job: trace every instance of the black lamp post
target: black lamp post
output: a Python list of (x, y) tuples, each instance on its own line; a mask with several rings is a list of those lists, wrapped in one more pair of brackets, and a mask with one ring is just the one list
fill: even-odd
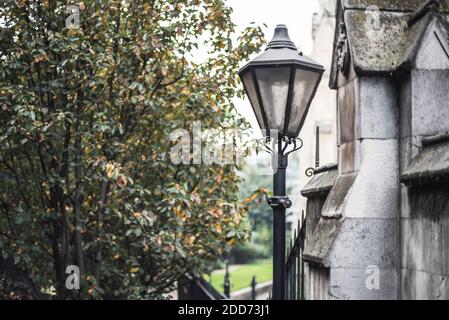
[(281, 300), (285, 299), (285, 217), (286, 209), (291, 207), (292, 203), (286, 196), (286, 171), (289, 154), (302, 148), (302, 141), (297, 137), (303, 125), (311, 103), (322, 77), (324, 71), (323, 67), (301, 53), (290, 39), (285, 25), (277, 25), (274, 36), (268, 45), (265, 52), (244, 66), (239, 72), (242, 81), (265, 139), (266, 148), (273, 156), (274, 183), (273, 188), (274, 197), (270, 198), (268, 202), (273, 209), (273, 300)]

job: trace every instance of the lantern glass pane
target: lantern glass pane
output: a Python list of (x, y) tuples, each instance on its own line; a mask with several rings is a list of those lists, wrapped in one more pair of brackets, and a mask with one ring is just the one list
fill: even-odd
[(242, 77), (242, 80), (254, 112), (256, 116), (259, 125), (262, 130), (266, 129), (264, 123), (261, 109), (256, 90), (251, 71), (247, 71)]
[(300, 127), (303, 122), (302, 120), (306, 117), (307, 109), (308, 105), (318, 81), (321, 74), (316, 72), (307, 70), (297, 69), (294, 84), (292, 104), (289, 124), (288, 129), (288, 134), (291, 136), (296, 136), (299, 132), (301, 128)]
[(269, 127), (270, 130), (278, 130), (282, 132), (284, 128), (286, 108), (288, 94), (291, 69), (288, 67), (278, 67), (274, 68), (261, 68), (255, 70), (258, 83), (262, 99), (262, 103), (266, 114)]

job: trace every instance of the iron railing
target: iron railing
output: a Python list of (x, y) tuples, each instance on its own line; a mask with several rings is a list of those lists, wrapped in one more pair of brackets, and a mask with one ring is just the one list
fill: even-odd
[(305, 278), (303, 254), (305, 244), (306, 232), (306, 221), (304, 217), (304, 211), (303, 211), (296, 230), (294, 232), (294, 236), (287, 251), (288, 255), (286, 259), (286, 282), (285, 286), (286, 290), (286, 300), (305, 300)]
[(202, 278), (197, 278), (190, 275), (186, 275), (178, 281), (178, 299), (181, 300), (224, 300), (228, 298), (221, 293), (216, 290), (212, 285)]

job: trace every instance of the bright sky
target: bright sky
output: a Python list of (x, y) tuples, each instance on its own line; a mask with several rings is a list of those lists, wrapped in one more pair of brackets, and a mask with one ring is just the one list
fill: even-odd
[(237, 32), (240, 32), (252, 22), (256, 23), (256, 25), (261, 25), (265, 23), (269, 28), (265, 30), (267, 42), (272, 38), (276, 24), (284, 24), (288, 27), (290, 36), (293, 41), (299, 47), (307, 54), (312, 50), (312, 43), (311, 30), (313, 13), (318, 11), (318, 4), (317, 0), (227, 0), (228, 5), (233, 8), (232, 20), (237, 26)]
[[(290, 38), (305, 54), (309, 54), (312, 50), (313, 45), (312, 34), (312, 23), (313, 13), (318, 11), (318, 0), (227, 0), (228, 5), (233, 8), (232, 20), (236, 24), (237, 34), (252, 22), (259, 26), (265, 24), (269, 27), (264, 29), (267, 42), (271, 40), (275, 28), (277, 24), (284, 24), (288, 27)], [(254, 129), (258, 129), (257, 121), (252, 111), (249, 101), (236, 100), (235, 102), (237, 109), (252, 125)]]

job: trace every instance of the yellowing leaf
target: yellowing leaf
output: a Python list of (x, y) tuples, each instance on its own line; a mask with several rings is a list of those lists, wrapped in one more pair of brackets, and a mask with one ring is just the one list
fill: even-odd
[(254, 194), (244, 200), (245, 203), (250, 203), (254, 201), (258, 196), (257, 192), (256, 194), (255, 192)]
[(186, 221), (186, 214), (180, 205), (179, 205), (173, 209), (175, 213), (183, 222)]
[(218, 188), (215, 186), (207, 190), (208, 193), (211, 194)]
[(140, 212), (134, 212), (133, 215), (135, 218), (139, 218), (142, 217), (142, 213)]
[(151, 43), (153, 48), (157, 48), (159, 45), (159, 40), (157, 36), (152, 36)]
[(46, 55), (40, 55), (36, 57), (35, 57), (32, 62), (32, 64), (36, 64), (45, 60), (48, 60), (48, 56)]
[(218, 233), (222, 233), (222, 228), (221, 224), (216, 224), (215, 227), (216, 232)]
[(201, 204), (201, 198), (199, 194), (195, 192), (196, 193), (192, 193), (192, 197), (194, 201), (197, 205)]
[(113, 176), (114, 170), (115, 168), (113, 164), (109, 163), (106, 166), (106, 173), (108, 178), (111, 178)]
[(233, 218), (233, 222), (236, 224), (239, 224), (241, 220), (241, 216), (236, 210)]
[(130, 269), (131, 274), (132, 273), (136, 273), (140, 270), (139, 267), (134, 267)]
[(121, 188), (122, 188), (126, 187), (127, 183), (127, 178), (123, 175), (119, 175), (119, 177), (117, 179), (117, 185)]
[(220, 218), (223, 214), (223, 210), (220, 208), (215, 208), (213, 209), (208, 211), (209, 214), (216, 218)]
[(185, 244), (189, 246), (192, 246), (194, 242), (196, 239), (197, 238), (193, 235), (192, 235), (185, 240)]

